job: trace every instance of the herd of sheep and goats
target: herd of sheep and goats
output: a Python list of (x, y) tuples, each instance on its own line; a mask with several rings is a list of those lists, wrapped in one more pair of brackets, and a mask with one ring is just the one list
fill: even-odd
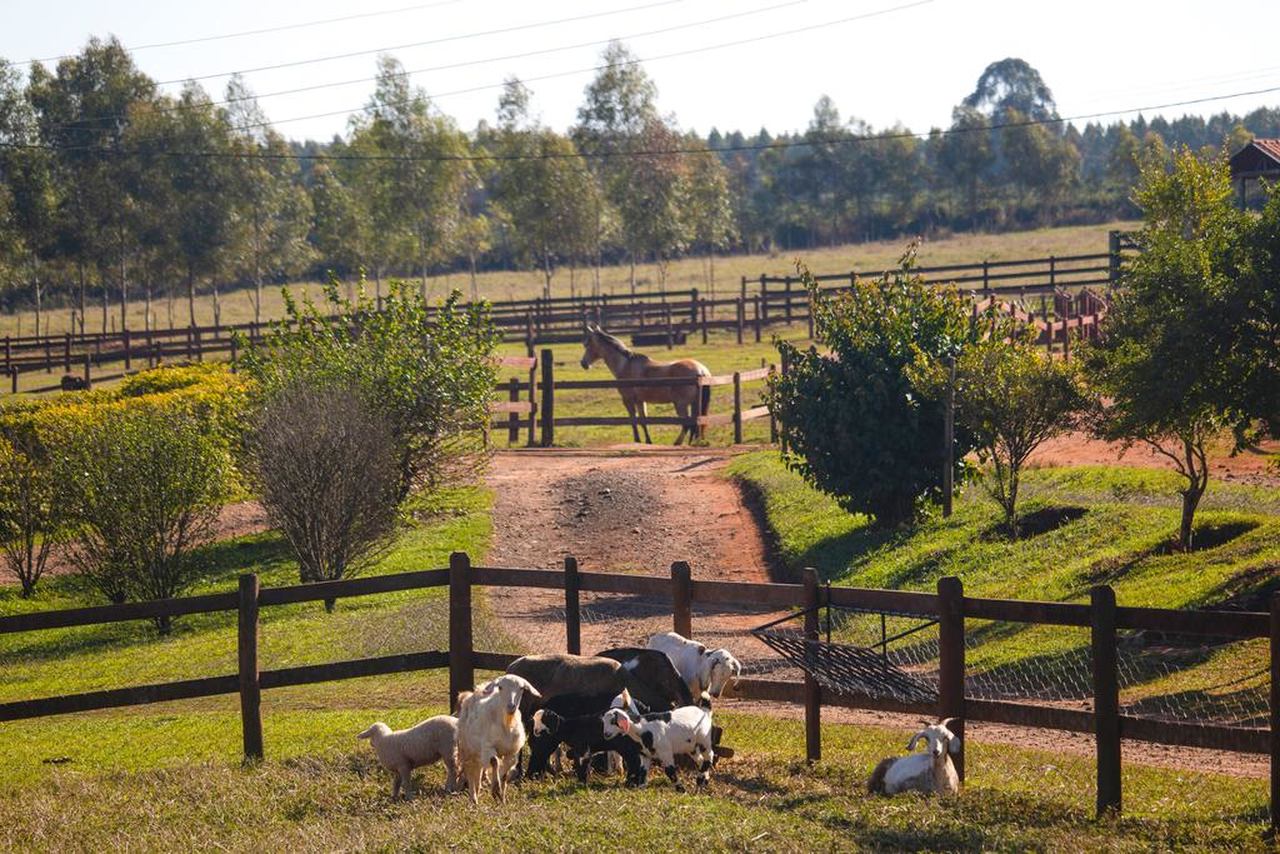
[[(378, 721), (357, 736), (369, 740), (380, 764), (393, 775), (392, 798), (411, 795), (413, 769), (440, 761), (446, 768), (445, 792), (457, 791), (464, 783), (474, 804), (487, 775), (495, 798), (504, 802), (507, 782), (523, 774), (539, 778), (565, 755), (583, 784), (593, 771), (623, 771), (628, 787), (645, 785), (651, 767), (656, 764), (680, 792), (685, 790), (677, 775), (678, 763), (693, 767), (699, 789), (708, 785), (716, 758), (731, 755), (729, 748), (719, 748), (721, 729), (713, 725), (711, 705), (742, 671), (739, 661), (726, 649), (711, 649), (672, 631), (651, 636), (647, 646), (610, 649), (593, 656), (550, 654), (524, 656), (512, 662), (506, 673), (458, 696), (456, 715), (437, 715), (405, 730), (394, 731)], [(955, 794), (959, 784), (951, 755), (959, 752), (959, 741), (945, 721), (924, 726), (908, 743), (906, 755), (884, 759), (873, 771), (868, 784), (872, 793), (891, 794), (910, 790), (941, 794)], [(526, 772), (520, 768), (521, 753), (527, 741), (531, 751)]]

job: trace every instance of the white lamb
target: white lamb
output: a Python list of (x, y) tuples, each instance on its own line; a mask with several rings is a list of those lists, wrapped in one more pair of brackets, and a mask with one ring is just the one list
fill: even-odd
[(519, 712), (522, 697), (526, 693), (535, 700), (542, 700), (542, 695), (523, 677), (507, 674), (482, 685), (473, 692), (460, 694), (458, 716), (458, 756), (472, 802), (477, 804), (484, 773), (490, 773), (493, 795), (504, 803), (507, 776), (517, 760), (526, 740), (526, 732)]
[(882, 760), (874, 770), (868, 783), (869, 790), (873, 793), (892, 795), (905, 791), (914, 790), (929, 794), (956, 794), (959, 789), (959, 779), (951, 755), (960, 753), (960, 739), (947, 727), (956, 719), (948, 718), (937, 724), (929, 725), (912, 737), (906, 749), (911, 752), (922, 739), (927, 743), (926, 751)]
[(649, 637), (647, 648), (660, 650), (666, 653), (677, 671), (687, 684), (693, 697), (698, 698), (705, 692), (714, 698), (720, 697), (726, 685), (741, 674), (741, 664), (727, 649), (708, 650), (703, 644), (686, 638), (674, 632), (666, 632)]
[(412, 773), (415, 768), (429, 765), (442, 760), (446, 769), (445, 792), (455, 791), (457, 779), (456, 743), (457, 719), (447, 715), (439, 715), (423, 721), (408, 729), (393, 731), (383, 722), (376, 722), (356, 737), (369, 740), (381, 765), (393, 774), (392, 800), (402, 793), (407, 800), (412, 795)]
[(608, 738), (623, 734), (640, 744), (642, 751), (651, 761), (656, 760), (678, 791), (685, 791), (677, 776), (676, 756), (689, 755), (698, 771), (697, 782), (700, 789), (710, 781), (710, 773), (715, 760), (712, 739), (712, 720), (710, 712), (696, 706), (684, 706), (671, 711), (636, 715), (622, 708), (610, 709), (602, 718), (604, 736)]

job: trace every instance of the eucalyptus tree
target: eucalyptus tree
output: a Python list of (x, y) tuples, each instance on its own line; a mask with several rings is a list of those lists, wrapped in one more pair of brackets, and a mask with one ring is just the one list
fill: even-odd
[(738, 230), (732, 199), (729, 173), (723, 162), (714, 152), (709, 150), (685, 155), (688, 172), (688, 188), (686, 214), (692, 243), (706, 253), (707, 265), (707, 283), (713, 300), (715, 292), (715, 272), (714, 261), (716, 252), (728, 249), (738, 239)]

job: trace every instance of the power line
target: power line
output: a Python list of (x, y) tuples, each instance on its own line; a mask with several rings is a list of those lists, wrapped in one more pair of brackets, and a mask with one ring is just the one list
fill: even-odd
[(244, 74), (295, 67), (407, 49), (552, 26), (617, 15), (681, 3), (686, 0), (660, 0), (644, 4), (618, 9), (595, 12), (569, 17), (436, 38), (429, 40), (311, 58), (225, 72), (161, 81), (156, 85), (166, 85), (228, 77), (239, 74)]
[[(407, 78), (413, 75), (545, 55), (607, 44), (615, 40), (623, 41), (660, 35), (765, 13), (810, 2), (810, 0), (789, 0), (781, 3), (651, 30), (598, 40), (535, 50), (495, 57), (476, 59), (404, 71), (403, 76)], [(323, 83), (259, 94), (255, 93), (244, 97), (208, 101), (197, 106), (220, 106), (248, 101), (377, 81), (377, 76)], [(107, 115), (64, 123), (54, 126), (59, 129), (74, 127), (90, 127), (100, 124), (111, 124), (128, 119), (127, 115)], [(179, 112), (197, 107), (179, 103), (158, 108), (157, 112)], [(497, 88), (488, 83), (484, 88)], [(582, 73), (576, 70), (566, 73)], [(448, 95), (459, 93), (442, 93)]]
[[(651, 62), (697, 54), (771, 40), (844, 24), (883, 16), (931, 4), (935, 0), (917, 0), (904, 4), (787, 30), (658, 55), (647, 58), (642, 62)], [(237, 126), (236, 130), (248, 130), (296, 122), (351, 114), (363, 111), (364, 106), (348, 109), (291, 117), (286, 119), (253, 123)], [(610, 66), (599, 65), (526, 78), (525, 82), (536, 82), (600, 71)], [(506, 83), (489, 84), (430, 95), (431, 99), (436, 99), (502, 88)], [(385, 106), (401, 106), (408, 101), (391, 102)], [(620, 65), (640, 64), (643, 60), (634, 60)]]
[[(158, 48), (181, 46), (271, 33), (391, 15), (457, 4), (463, 0), (441, 0), (435, 2), (384, 10), (359, 13), (330, 18), (235, 32), (163, 42), (150, 43), (127, 48), (132, 52)], [(78, 54), (63, 54), (26, 60), (26, 65), (75, 58)]]
[(113, 156), (134, 156), (139, 155), (181, 157), (280, 160), (284, 159), (350, 161), (455, 162), (539, 160), (560, 159), (607, 159), (623, 157), (649, 157), (669, 155), (750, 152), (830, 145), (840, 145), (908, 139), (927, 140), (933, 138), (1006, 129), (1063, 124), (1136, 113), (1141, 113), (1279, 92), (1280, 86), (1229, 93), (1193, 99), (1045, 119), (1027, 119), (1014, 122), (997, 122), (981, 126), (942, 129), (928, 132), (899, 132), (819, 138), (806, 138), (766, 143), (748, 143), (710, 148), (704, 145), (656, 149), (621, 149), (612, 151), (547, 153), (532, 155), (502, 155), (498, 154), (425, 156), (401, 155), (363, 155), (335, 153), (293, 153), (192, 151), (188, 152), (160, 150), (146, 152), (134, 150), (0, 142), (0, 148), (20, 150), (77, 151)]

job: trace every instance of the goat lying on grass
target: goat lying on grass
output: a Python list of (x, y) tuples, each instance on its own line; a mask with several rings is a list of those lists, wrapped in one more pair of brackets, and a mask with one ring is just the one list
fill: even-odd
[(951, 755), (960, 752), (960, 739), (947, 727), (956, 719), (948, 718), (937, 724), (929, 725), (912, 737), (906, 749), (913, 752), (921, 739), (926, 742), (926, 751), (901, 757), (886, 758), (877, 765), (868, 782), (869, 792), (890, 795), (912, 790), (929, 794), (956, 794), (959, 788), (959, 780)]
[(392, 799), (402, 793), (407, 800), (412, 794), (412, 771), (417, 768), (442, 760), (446, 768), (445, 792), (454, 792), (457, 781), (456, 740), (458, 719), (447, 715), (438, 715), (407, 729), (393, 732), (385, 723), (376, 722), (356, 737), (369, 740), (381, 765), (393, 774)]

